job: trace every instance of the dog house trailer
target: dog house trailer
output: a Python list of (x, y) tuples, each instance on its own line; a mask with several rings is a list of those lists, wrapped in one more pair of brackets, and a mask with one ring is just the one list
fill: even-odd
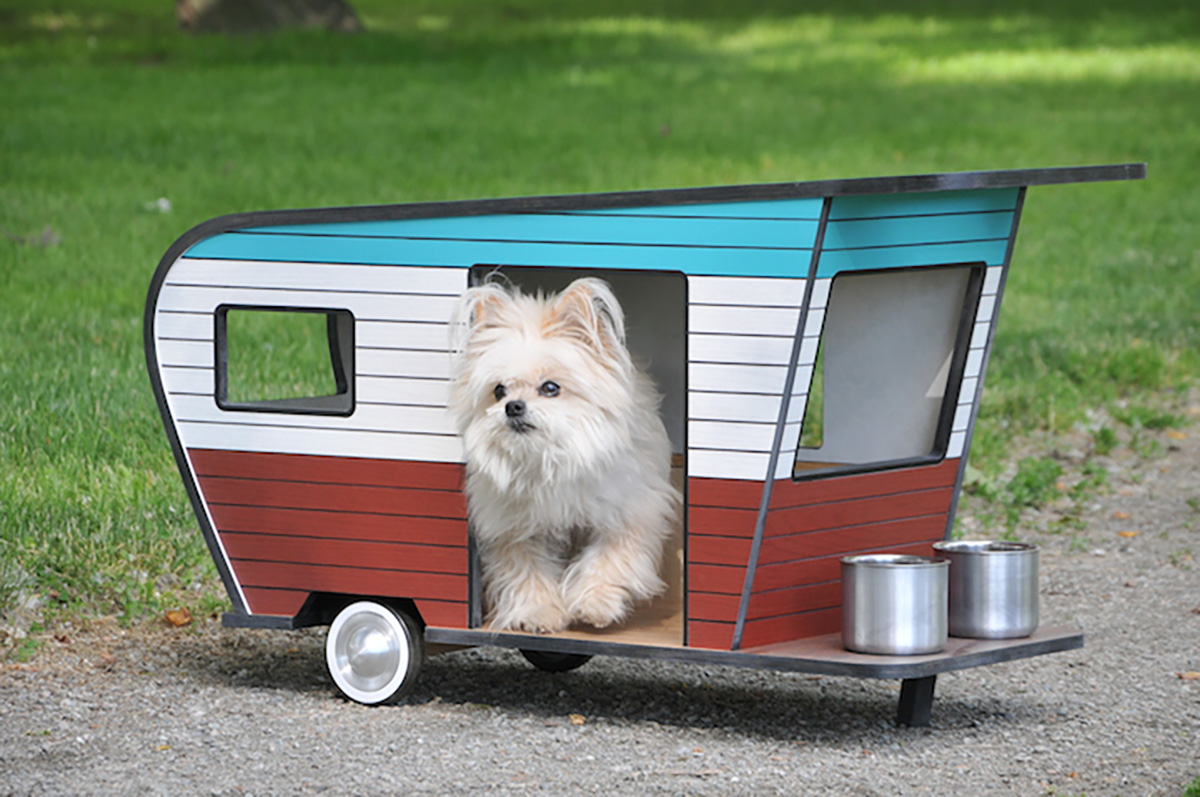
[[(850, 653), (841, 644), (840, 558), (860, 552), (927, 553), (950, 533), (1026, 190), (1032, 186), (1144, 178), (1145, 165), (1135, 164), (237, 214), (205, 222), (183, 235), (163, 256), (148, 292), (144, 334), (150, 378), (180, 473), (232, 605), (225, 624), (276, 629), (330, 624), (327, 651), (331, 675), (344, 694), (365, 704), (392, 701), (412, 687), (427, 644), (515, 646), (542, 669), (570, 669), (597, 653), (853, 676), (902, 679), (899, 722), (927, 724), (937, 673), (1079, 647), (1084, 639), (1076, 628), (1043, 628), (1019, 640), (952, 640), (937, 655), (887, 656)], [(606, 278), (627, 312), (629, 347), (657, 381), (685, 508), (662, 565), (669, 591), (618, 627), (537, 635), (488, 629), (467, 518), (462, 447), (445, 409), (450, 375), (449, 318), (463, 290), (496, 269), (525, 290), (555, 290), (581, 274)]]

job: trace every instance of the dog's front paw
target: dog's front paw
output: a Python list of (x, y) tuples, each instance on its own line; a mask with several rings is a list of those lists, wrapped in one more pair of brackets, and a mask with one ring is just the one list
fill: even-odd
[(630, 598), (627, 590), (615, 584), (590, 584), (571, 597), (569, 604), (570, 617), (572, 621), (578, 621), (599, 628), (621, 623), (630, 611)]
[(554, 633), (564, 630), (569, 624), (570, 618), (567, 612), (557, 601), (511, 606), (506, 610), (497, 612), (491, 623), (493, 630), (516, 630), (544, 634)]
[(543, 634), (555, 633), (566, 629), (570, 621), (568, 614), (558, 605), (544, 605), (538, 607), (521, 620), (517, 628), (521, 630)]

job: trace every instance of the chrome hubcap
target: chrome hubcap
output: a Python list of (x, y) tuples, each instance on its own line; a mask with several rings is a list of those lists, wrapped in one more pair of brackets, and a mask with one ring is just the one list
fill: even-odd
[(405, 648), (395, 632), (383, 618), (375, 614), (359, 613), (348, 620), (339, 632), (335, 647), (338, 669), (349, 685), (364, 692), (375, 692), (385, 687), (403, 666), (402, 659)]

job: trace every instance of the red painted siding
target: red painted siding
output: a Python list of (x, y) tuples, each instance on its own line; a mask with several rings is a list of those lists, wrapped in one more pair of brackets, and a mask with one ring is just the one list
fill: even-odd
[(199, 486), (252, 613), (295, 616), (311, 591), (414, 599), (427, 624), (455, 627), (467, 627), (467, 527), (461, 465), (282, 454), (194, 450), (188, 452), (198, 476)]
[(955, 459), (932, 465), (804, 482), (777, 482), (774, 487), (748, 606), (741, 647), (749, 647), (834, 631), (840, 627), (840, 559), (849, 554), (882, 551), (930, 554), (930, 545), (944, 537), (959, 461)]
[[(743, 629), (742, 648), (833, 632), (840, 628), (840, 558), (846, 555), (871, 551), (930, 553), (929, 545), (943, 537), (960, 460), (954, 459), (931, 465), (797, 482), (782, 479), (774, 483)], [(763, 486), (761, 482), (690, 478), (689, 482), (688, 595), (689, 645), (729, 649), (737, 619)]]
[(687, 557), (688, 576), (687, 625), (689, 646), (729, 650), (731, 646), (738, 605), (745, 578), (763, 486), (762, 482), (697, 478), (688, 479)]
[[(460, 628), (467, 626), (467, 527), (461, 465), (293, 455), (197, 450), (189, 451), (202, 492), (252, 613), (295, 616), (311, 591), (414, 599), (429, 624)], [(888, 550), (928, 553), (928, 545), (943, 536), (959, 460), (934, 465), (800, 482), (781, 480), (774, 484), (741, 644), (744, 648), (837, 630), (840, 623), (840, 557), (851, 553)], [(688, 633), (691, 646), (730, 649), (763, 489), (762, 482), (694, 478), (688, 480)]]

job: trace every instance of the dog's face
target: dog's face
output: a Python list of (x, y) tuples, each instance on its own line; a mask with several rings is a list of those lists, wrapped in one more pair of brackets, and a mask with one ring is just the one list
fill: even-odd
[(463, 438), (467, 457), (473, 467), (490, 469), (502, 484), (522, 470), (531, 476), (567, 475), (607, 461), (628, 442), (633, 370), (625, 344), (621, 309), (605, 283), (586, 278), (573, 283), (559, 295), (547, 298), (526, 296), (489, 284), (467, 290), (456, 316), (459, 355), (449, 404)]

